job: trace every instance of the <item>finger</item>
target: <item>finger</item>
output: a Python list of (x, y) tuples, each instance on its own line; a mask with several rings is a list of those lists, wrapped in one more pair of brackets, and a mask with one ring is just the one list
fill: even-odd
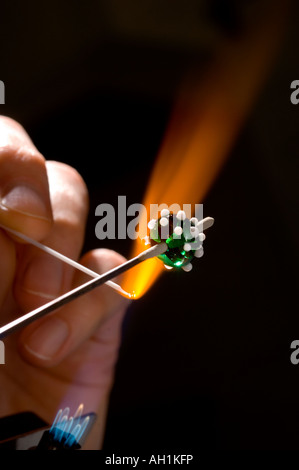
[[(47, 168), (54, 222), (51, 232), (43, 241), (44, 244), (56, 250), (73, 259), (78, 259), (81, 250), (84, 237), (85, 223), (88, 211), (88, 198), (86, 186), (80, 175), (70, 166), (56, 162), (47, 162)], [(18, 271), (14, 290), (17, 301), (24, 311), (28, 311), (60, 295), (71, 288), (73, 273), (72, 267), (35, 247), (28, 245), (23, 245), (21, 260), (18, 266)]]
[[(48, 316), (27, 327), (21, 335), (21, 350), (27, 359), (36, 364), (45, 366), (52, 366), (58, 364), (72, 353), (86, 340), (92, 337), (94, 341), (98, 341), (101, 336), (101, 329), (107, 320), (119, 312), (124, 312), (125, 308), (129, 305), (129, 301), (117, 293), (108, 286), (101, 286), (60, 309), (55, 313)], [(112, 251), (99, 249), (91, 252), (84, 256), (81, 263), (100, 273), (106, 272), (124, 261), (123, 257)], [(108, 329), (104, 336), (111, 345), (110, 353), (114, 350), (119, 338), (119, 331), (111, 331), (108, 325)], [(86, 281), (86, 276), (80, 272), (75, 277), (73, 287)]]
[(23, 233), (35, 239), (39, 240), (46, 236), (51, 227), (52, 221), (52, 216), (47, 175), (44, 158), (38, 151), (23, 128), (14, 120), (0, 116), (0, 223)]

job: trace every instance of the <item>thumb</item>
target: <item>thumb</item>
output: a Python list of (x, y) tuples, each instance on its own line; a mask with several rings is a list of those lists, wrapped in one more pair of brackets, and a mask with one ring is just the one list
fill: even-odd
[[(129, 300), (116, 293), (110, 287), (103, 285), (80, 297), (51, 314), (40, 319), (25, 328), (21, 334), (19, 343), (22, 354), (30, 362), (40, 366), (55, 366), (71, 355), (74, 361), (75, 350), (80, 350), (81, 362), (83, 358), (81, 348), (82, 344), (89, 340), (90, 344), (97, 345), (97, 353), (105, 356), (105, 368), (111, 369), (110, 365), (114, 362), (119, 340), (119, 327), (126, 308), (129, 304)], [(96, 249), (86, 254), (79, 262), (99, 273), (104, 273), (122, 263), (124, 258), (116, 252), (104, 249)], [(76, 271), (74, 278), (74, 286), (82, 285), (83, 277), (86, 283), (86, 275)], [(115, 316), (115, 320), (109, 320)]]
[(40, 239), (44, 238), (50, 229), (52, 222), (52, 215), (48, 183), (45, 160), (36, 148), (23, 128), (17, 122), (5, 117), (0, 116), (0, 223), (23, 233), (35, 239)]

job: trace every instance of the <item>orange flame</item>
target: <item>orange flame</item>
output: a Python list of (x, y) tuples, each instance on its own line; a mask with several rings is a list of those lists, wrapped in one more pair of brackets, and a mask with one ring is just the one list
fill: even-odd
[[(251, 107), (268, 69), (278, 42), (282, 25), (281, 2), (272, 11), (272, 19), (268, 10), (267, 22), (263, 21), (258, 24), (256, 17), (254, 26), (246, 35), (235, 42), (224, 45), (214, 63), (210, 66), (200, 84), (194, 85), (195, 79), (184, 85), (176, 105), (145, 194), (143, 203), (147, 211), (141, 214), (140, 227), (146, 226), (148, 221), (143, 220), (150, 214), (150, 204), (164, 203), (169, 206), (177, 202), (182, 208), (184, 204), (195, 204), (202, 201), (224, 163), (234, 142), (235, 138)], [(127, 291), (134, 291), (135, 297), (139, 297), (145, 293), (163, 270), (163, 265), (157, 258), (145, 262), (126, 273), (123, 288)], [(140, 237), (134, 244), (133, 257), (145, 249)]]

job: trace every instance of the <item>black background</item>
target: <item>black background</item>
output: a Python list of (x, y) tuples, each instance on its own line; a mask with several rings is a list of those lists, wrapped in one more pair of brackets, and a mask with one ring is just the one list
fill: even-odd
[[(259, 98), (233, 148), (229, 159), (204, 201), (204, 214), (215, 217), (215, 226), (209, 231), (205, 245), (205, 256), (195, 264), (192, 273), (164, 274), (144, 297), (132, 304), (124, 322), (123, 339), (110, 403), (104, 449), (146, 448), (191, 449), (198, 451), (209, 449), (299, 449), (299, 367), (290, 363), (290, 343), (299, 337), (297, 297), (298, 275), (298, 193), (299, 107), (290, 103), (290, 83), (299, 78), (298, 51), (298, 6), (293, 5), (285, 37), (274, 66)], [(117, 195), (126, 195), (128, 205), (141, 200), (171, 112), (176, 87), (190, 64), (203, 65), (215, 53), (222, 39), (237, 34), (242, 27), (248, 3), (231, 1), (171, 2), (103, 1), (75, 2), (50, 2), (5, 2), (1, 7), (1, 43), (0, 76), (6, 87), (6, 104), (1, 106), (0, 112), (20, 120), (45, 158), (60, 160), (77, 168), (84, 178), (90, 191), (90, 210), (84, 251), (100, 246), (111, 248), (129, 257), (131, 242), (126, 240), (96, 240), (94, 208), (102, 202), (117, 204)]]

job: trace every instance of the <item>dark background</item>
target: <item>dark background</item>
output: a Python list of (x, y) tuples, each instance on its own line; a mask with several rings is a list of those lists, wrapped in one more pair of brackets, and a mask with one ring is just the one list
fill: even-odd
[[(123, 338), (110, 405), (104, 448), (109, 449), (188, 449), (198, 452), (208, 449), (299, 449), (299, 367), (290, 363), (290, 343), (299, 337), (299, 323), (297, 302), (298, 270), (298, 187), (299, 107), (290, 103), (290, 83), (299, 77), (298, 4), (292, 7), (286, 34), (274, 67), (232, 150), (228, 161), (204, 201), (204, 213), (215, 218), (215, 226), (209, 231), (205, 245), (205, 256), (195, 264), (192, 273), (171, 273), (163, 275), (145, 296), (132, 305), (124, 322)], [(82, 174), (90, 191), (91, 204), (84, 250), (100, 246), (114, 249), (129, 257), (131, 242), (124, 240), (96, 240), (94, 208), (102, 202), (117, 204), (117, 195), (126, 195), (128, 204), (140, 202), (173, 106), (175, 91), (186, 70), (193, 65), (204, 68), (225, 38), (238, 35), (244, 26), (249, 9), (262, 2), (250, 1), (174, 1), (157, 2), (146, 0), (72, 2), (55, 0), (51, 2), (30, 2), (12, 1), (1, 4), (0, 31), (1, 36), (0, 78), (6, 85), (6, 104), (1, 106), (0, 112), (20, 120), (45, 158), (60, 160), (72, 165)]]

